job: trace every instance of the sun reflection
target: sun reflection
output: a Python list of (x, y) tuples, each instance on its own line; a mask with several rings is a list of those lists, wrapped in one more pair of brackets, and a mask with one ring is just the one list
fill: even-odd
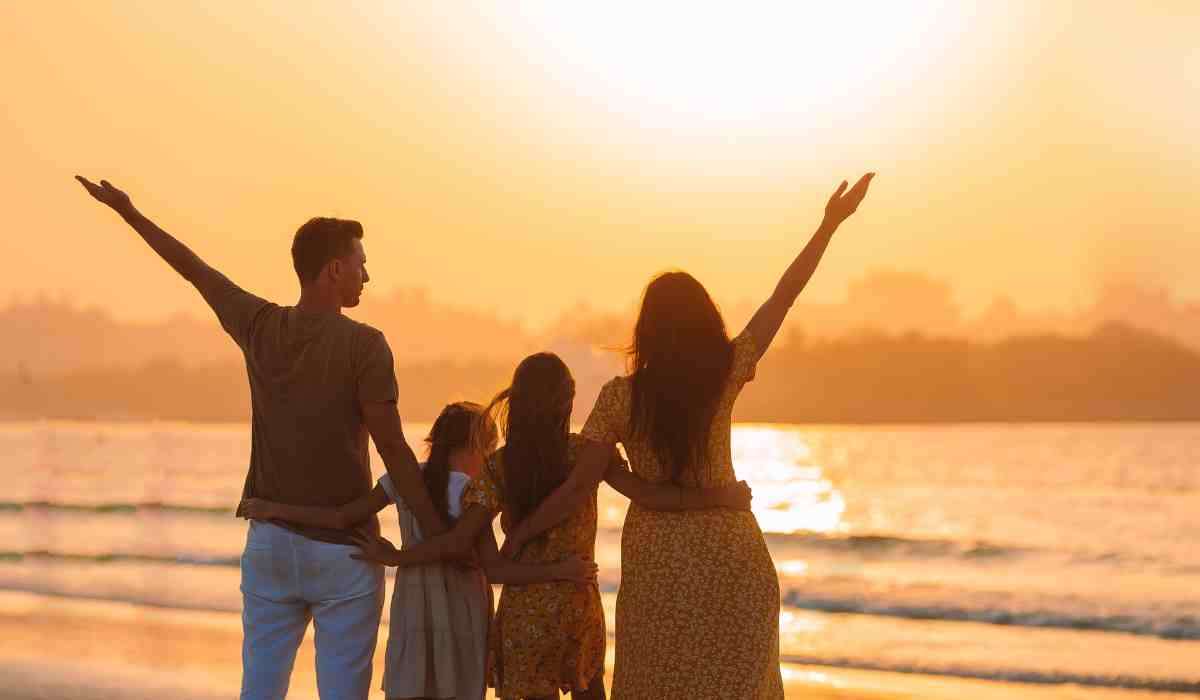
[(806, 611), (795, 611), (781, 608), (779, 621), (782, 637), (810, 634), (818, 634), (827, 628), (829, 618), (823, 615), (819, 615)]
[(812, 463), (813, 452), (798, 432), (785, 432), (773, 427), (739, 426), (733, 429), (732, 442), (734, 464), (739, 477), (749, 482), (754, 491), (754, 513), (763, 531), (781, 533), (808, 531), (827, 533), (845, 531), (843, 516), (847, 507), (842, 494), (825, 475), (823, 467)]
[(794, 560), (788, 560), (782, 562), (777, 565), (778, 572), (786, 576), (795, 577), (803, 576), (807, 574), (810, 568), (808, 563), (804, 561)]
[(845, 683), (836, 680), (831, 676), (828, 673), (784, 665), (780, 668), (782, 677), (785, 682), (799, 682), (808, 683), (819, 686), (836, 688), (845, 687)]

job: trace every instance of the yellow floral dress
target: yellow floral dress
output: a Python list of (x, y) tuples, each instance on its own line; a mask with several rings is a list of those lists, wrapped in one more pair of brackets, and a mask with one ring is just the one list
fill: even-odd
[[(656, 512), (631, 504), (623, 527), (621, 583), (616, 606), (616, 655), (611, 696), (614, 700), (783, 699), (778, 646), (779, 586), (775, 568), (760, 529), (752, 513), (723, 510)], [(671, 476), (647, 441), (633, 438), (630, 431), (631, 381), (620, 376), (605, 384), (581, 434), (586, 440), (623, 444), (633, 472), (649, 482), (666, 482)], [(752, 337), (744, 333), (735, 340), (733, 366), (712, 425), (705, 464), (696, 472), (683, 475), (683, 486), (712, 487), (735, 481), (730, 444), (733, 405), (743, 386), (753, 377), (759, 353)]]
[[(489, 637), (488, 682), (501, 698), (544, 696), (586, 687), (603, 669), (606, 641), (605, 623), (598, 586), (595, 582), (582, 587), (568, 581), (504, 586)], [(524, 563), (553, 563), (575, 555), (593, 560), (597, 525), (596, 497), (594, 493), (589, 500), (568, 518), (524, 546), (518, 560)], [(478, 505), (498, 514), (503, 508), (504, 468), (502, 449), (489, 457), (481, 474), (468, 486), (463, 498), (463, 508)], [(582, 440), (576, 435), (571, 435), (569, 445), (569, 460), (573, 466)]]

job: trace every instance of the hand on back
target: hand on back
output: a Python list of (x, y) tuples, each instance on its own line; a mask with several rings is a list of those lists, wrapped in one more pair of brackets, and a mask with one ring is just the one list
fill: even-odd
[(738, 481), (721, 488), (720, 497), (723, 507), (738, 510), (751, 511), (752, 490), (746, 481)]
[(389, 562), (389, 558), (396, 553), (396, 549), (390, 541), (378, 534), (360, 530), (348, 531), (349, 538), (360, 548), (361, 552), (349, 555), (351, 558), (371, 562), (385, 564)]
[(559, 580), (576, 583), (582, 585), (595, 583), (598, 576), (598, 566), (594, 561), (578, 557), (570, 557), (558, 563), (559, 575)]
[(246, 519), (269, 520), (276, 517), (270, 501), (252, 497), (250, 498), (244, 498), (239, 504), (236, 511), (237, 516)]
[(503, 544), (500, 549), (501, 556), (512, 561), (515, 561), (525, 543), (518, 538), (518, 534), (512, 531), (505, 531), (506, 536)]

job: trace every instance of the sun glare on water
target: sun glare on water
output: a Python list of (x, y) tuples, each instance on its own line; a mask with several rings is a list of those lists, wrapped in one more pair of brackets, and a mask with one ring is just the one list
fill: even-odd
[(812, 452), (800, 433), (785, 433), (777, 429), (751, 426), (736, 426), (733, 433), (733, 457), (738, 476), (748, 482), (754, 490), (753, 507), (755, 516), (764, 532), (789, 533), (803, 531), (829, 533), (839, 532), (845, 529), (843, 521), (846, 505), (843, 495), (828, 478), (821, 467), (812, 463)]

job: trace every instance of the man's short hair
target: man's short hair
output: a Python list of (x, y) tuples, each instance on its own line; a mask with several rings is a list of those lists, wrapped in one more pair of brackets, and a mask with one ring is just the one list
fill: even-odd
[(295, 270), (302, 285), (314, 282), (326, 264), (332, 259), (346, 255), (352, 251), (353, 240), (363, 238), (363, 227), (358, 221), (324, 217), (314, 217), (301, 226), (295, 234), (291, 250)]

